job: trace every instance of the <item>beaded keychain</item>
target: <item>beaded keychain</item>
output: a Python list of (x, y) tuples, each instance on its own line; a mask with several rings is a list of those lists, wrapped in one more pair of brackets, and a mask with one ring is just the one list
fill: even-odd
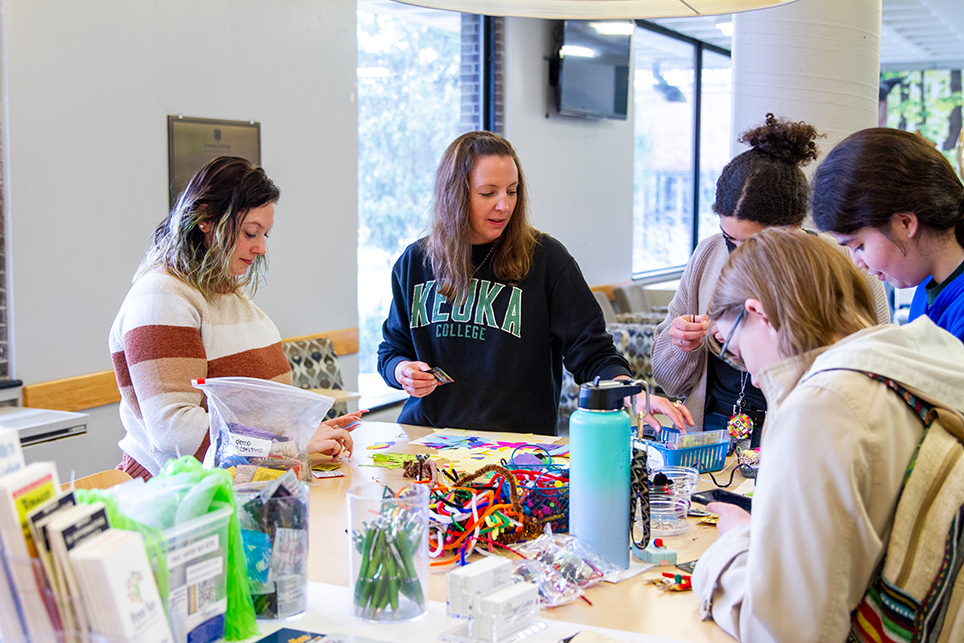
[(733, 408), (733, 414), (730, 418), (727, 424), (729, 435), (738, 440), (748, 439), (753, 431), (754, 422), (747, 414), (742, 412), (745, 395), (745, 388), (748, 377), (748, 373), (743, 373), (741, 377), (741, 390)]

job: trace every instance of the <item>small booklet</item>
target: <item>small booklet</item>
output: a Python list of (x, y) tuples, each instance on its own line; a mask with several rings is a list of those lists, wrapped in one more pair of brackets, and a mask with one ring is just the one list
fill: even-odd
[[(12, 593), (19, 598), (20, 613), (23, 623), (23, 629), (29, 639), (39, 641), (49, 640), (60, 625), (58, 612), (53, 601), (47, 602), (43, 590), (43, 584), (34, 571), (34, 562), (39, 565), (38, 556), (25, 516), (32, 509), (61, 494), (56, 468), (54, 462), (36, 462), (0, 477), (0, 537), (10, 576)], [(8, 627), (14, 632), (13, 624), (5, 622), (2, 626), (5, 641)]]
[[(18, 609), (18, 603), (16, 598), (12, 579), (4, 569), (0, 568), (0, 640), (19, 640), (24, 638), (23, 626)], [(0, 477), (23, 469), (25, 465), (18, 431), (7, 428), (0, 428)], [(4, 546), (0, 537), (0, 553), (4, 552)]]
[(105, 507), (102, 502), (69, 506), (54, 515), (41, 526), (45, 536), (45, 544), (49, 550), (53, 573), (56, 585), (55, 591), (61, 596), (61, 603), (71, 606), (63, 619), (75, 633), (80, 633), (81, 640), (86, 639), (86, 632), (91, 625), (88, 621), (85, 604), (91, 595), (85, 595), (80, 586), (68, 557), (70, 551), (107, 530), (109, 525)]
[(255, 643), (319, 643), (326, 640), (326, 635), (306, 631), (288, 628), (284, 628), (255, 641)]
[(46, 580), (46, 589), (53, 597), (60, 614), (62, 628), (68, 643), (78, 640), (73, 633), (81, 631), (73, 615), (74, 609), (62, 582), (56, 574), (47, 536), (46, 525), (57, 516), (76, 505), (75, 496), (71, 492), (53, 498), (29, 511), (26, 519)]
[(0, 427), (0, 476), (20, 470), (26, 466), (24, 459), (21, 445), (19, 432), (14, 429)]
[(94, 630), (112, 641), (128, 643), (173, 643), (173, 639), (151, 566), (147, 557), (142, 536), (138, 532), (115, 529), (108, 529), (74, 547), (69, 553), (68, 557), (80, 586), (88, 597), (97, 597), (84, 603), (91, 623), (96, 625)]

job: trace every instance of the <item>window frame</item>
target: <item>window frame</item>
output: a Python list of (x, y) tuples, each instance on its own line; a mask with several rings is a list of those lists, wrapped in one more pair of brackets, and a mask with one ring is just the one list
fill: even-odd
[[(468, 101), (461, 104), (461, 114), (460, 127), (462, 132), (480, 129), (501, 133), (504, 120), (504, 18), (460, 13), (463, 63), (460, 82), (468, 81), (473, 84)], [(363, 342), (359, 352), (359, 376), (358, 389), (366, 399), (379, 399), (375, 404), (362, 400), (365, 408), (389, 406), (407, 397), (403, 392), (383, 386), (376, 367), (377, 354), (369, 352), (368, 345)], [(363, 304), (359, 298), (358, 322), (361, 330), (369, 317), (363, 315)], [(407, 10), (425, 11), (422, 9), (401, 5), (392, 7), (393, 11), (401, 13)], [(385, 278), (383, 286), (390, 296), (390, 272)], [(377, 11), (377, 1), (365, 9)], [(472, 50), (469, 58), (465, 58), (467, 44)], [(363, 208), (363, 203), (359, 201), (359, 213)]]
[[(692, 174), (690, 178), (692, 186), (692, 210), (689, 256), (693, 253), (700, 240), (699, 230), (700, 194), (700, 177), (701, 167), (700, 162), (703, 80), (703, 57), (705, 52), (711, 52), (732, 59), (732, 51), (677, 32), (647, 20), (638, 19), (634, 21), (637, 28), (661, 35), (693, 46), (694, 96), (693, 123)], [(641, 284), (662, 282), (680, 277), (686, 267), (682, 265), (632, 272), (633, 280)]]

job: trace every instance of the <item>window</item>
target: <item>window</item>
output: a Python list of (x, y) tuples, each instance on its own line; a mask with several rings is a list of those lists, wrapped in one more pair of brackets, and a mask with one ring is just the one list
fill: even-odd
[(886, 71), (881, 74), (879, 98), (879, 126), (919, 132), (934, 144), (963, 175), (964, 169), (958, 166), (956, 150), (961, 143), (962, 127), (962, 70), (930, 69), (928, 70)]
[[(920, 132), (940, 150), (964, 179), (964, 134), (962, 130), (962, 107), (964, 103), (962, 96), (962, 69), (929, 69), (925, 70), (897, 70), (883, 71), (880, 76), (878, 126)], [(895, 289), (893, 297), (896, 321), (905, 321), (915, 288)]]
[(359, 209), (358, 272), (359, 330), (359, 389), (366, 396), (385, 388), (376, 370), (377, 347), (381, 340), (381, 327), (391, 305), (391, 267), (406, 246), (428, 232), (434, 177), (437, 164), (447, 145), (460, 133), (483, 128), (496, 129), (501, 115), (496, 82), (499, 75), (483, 53), (501, 37), (501, 27), (492, 18), (413, 7), (387, 0), (359, 0), (357, 4), (359, 145), (358, 205)]
[(711, 210), (717, 177), (729, 158), (730, 61), (728, 52), (639, 20), (634, 42), (634, 163), (633, 272), (635, 277), (673, 272), (685, 265), (697, 241), (713, 233), (719, 227)]

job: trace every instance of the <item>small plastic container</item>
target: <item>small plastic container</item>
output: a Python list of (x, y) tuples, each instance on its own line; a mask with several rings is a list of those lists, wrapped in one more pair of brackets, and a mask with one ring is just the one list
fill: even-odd
[(295, 479), (294, 475), (287, 474), (281, 479), (268, 482), (253, 482), (235, 486), (237, 510), (245, 554), (253, 604), (258, 619), (275, 620), (289, 619), (303, 614), (307, 607), (307, 564), (309, 549), (308, 526), (309, 489), (307, 484)]
[(668, 434), (664, 440), (661, 436), (661, 442), (669, 449), (677, 449), (690, 448), (704, 446), (710, 446), (729, 441), (729, 437), (728, 432), (724, 429), (711, 431), (696, 431), (684, 433), (675, 432)]
[(665, 496), (650, 499), (650, 532), (652, 537), (665, 537), (685, 534), (690, 529), (686, 519), (690, 504), (689, 499), (677, 496), (670, 497)]
[(673, 486), (674, 494), (689, 500), (699, 480), (699, 473), (697, 469), (692, 467), (674, 466), (666, 466), (652, 472), (650, 476), (651, 486), (651, 494), (652, 492), (652, 480), (657, 473), (662, 473), (673, 482)]
[(210, 643), (223, 640), (227, 605), (227, 565), (228, 531), (231, 507), (223, 507), (163, 531), (166, 544), (166, 561), (168, 577), (166, 597), (160, 582), (161, 598), (165, 602), (174, 640), (178, 643)]
[(394, 495), (389, 487), (370, 485), (351, 489), (347, 494), (349, 525), (349, 574), (353, 616), (366, 621), (393, 622), (412, 620), (424, 615), (427, 603), (428, 583), (428, 488), (422, 485), (407, 486)]

